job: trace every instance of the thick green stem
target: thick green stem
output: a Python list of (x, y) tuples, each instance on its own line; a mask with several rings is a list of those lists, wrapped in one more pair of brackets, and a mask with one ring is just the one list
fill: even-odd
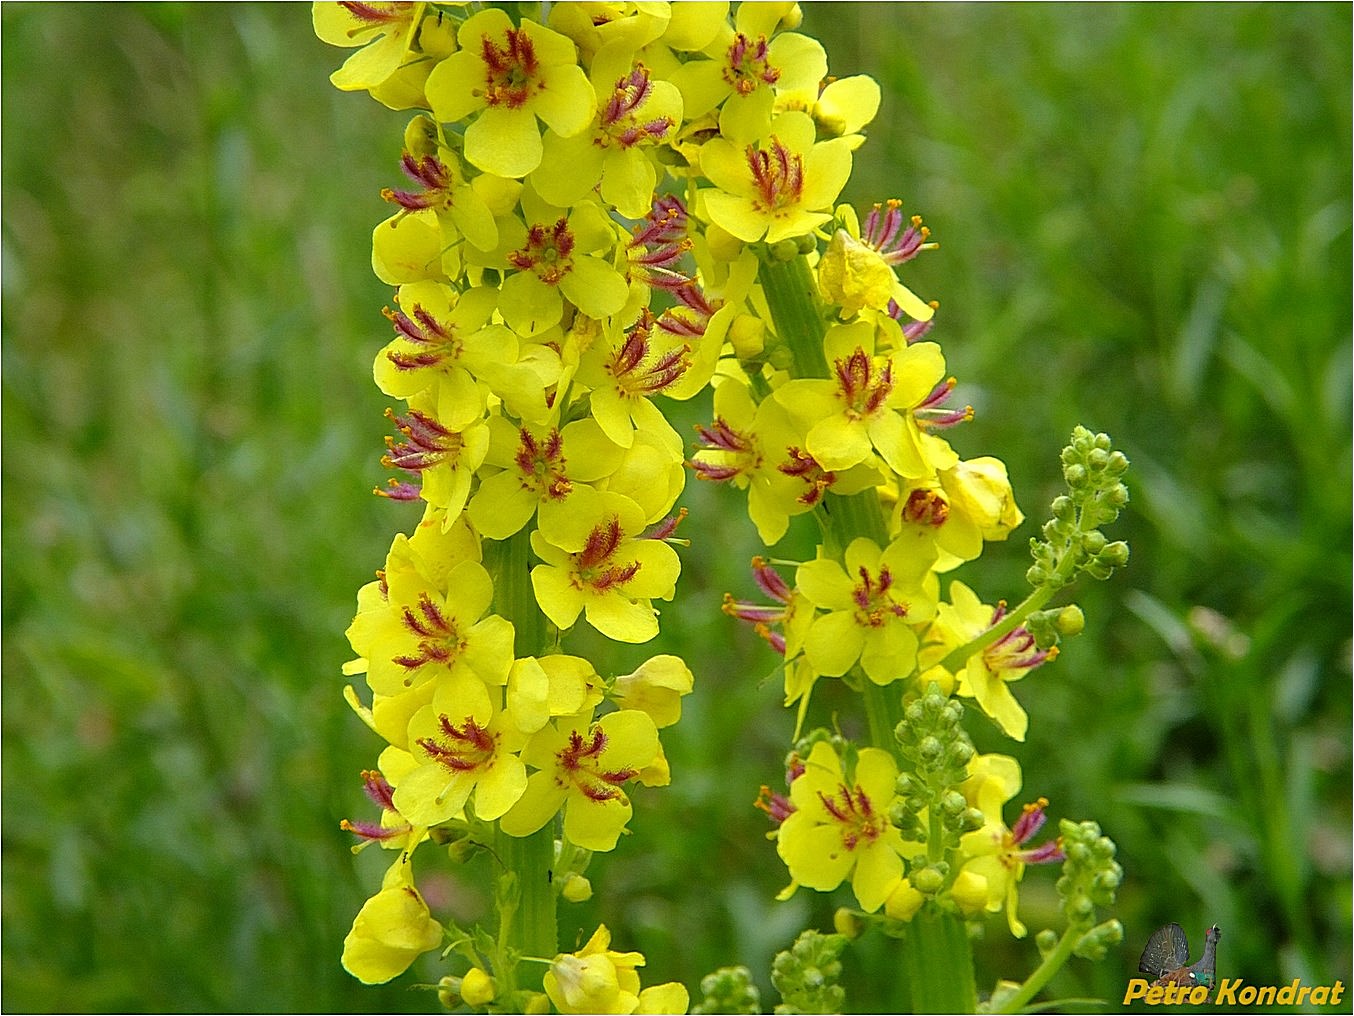
[(912, 997), (911, 1011), (917, 1013), (974, 1013), (977, 1009), (977, 996), (971, 949), (964, 920), (956, 915), (933, 912), (924, 907), (910, 922), (901, 941), (905, 974)]
[[(554, 824), (549, 822), (543, 829), (525, 838), (507, 835), (495, 826), (493, 851), (503, 866), (495, 900), (499, 915), (498, 943), (502, 968), (496, 972), (501, 979), (500, 987), (509, 991), (517, 989), (514, 956), (553, 957), (557, 951), (556, 894), (551, 880), (554, 860)], [(513, 623), (515, 631), (515, 653), (518, 658), (537, 655), (545, 650), (545, 621), (536, 603), (530, 579), (529, 532), (526, 528), (506, 541), (485, 543), (485, 561), (494, 581), (494, 610)]]
[[(499, 882), (496, 903), (499, 914), (498, 942), (501, 960), (506, 960), (505, 969), (496, 972), (501, 977), (514, 977), (513, 956), (528, 956), (549, 959), (557, 953), (556, 897), (551, 878), (554, 855), (554, 824), (548, 824), (545, 828), (527, 837), (510, 836), (495, 828), (494, 850), (506, 870)], [(510, 992), (518, 987), (515, 983), (506, 986)]]

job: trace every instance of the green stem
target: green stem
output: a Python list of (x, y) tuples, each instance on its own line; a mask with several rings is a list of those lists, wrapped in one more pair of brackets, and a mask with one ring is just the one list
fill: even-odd
[(915, 915), (902, 938), (903, 968), (912, 997), (911, 1011), (918, 1013), (973, 1013), (977, 1011), (977, 995), (971, 948), (964, 920), (955, 915), (938, 912), (927, 906)]
[[(515, 958), (521, 955), (551, 959), (557, 951), (556, 895), (551, 881), (554, 858), (554, 823), (549, 823), (540, 831), (524, 838), (504, 834), (495, 823), (493, 849), (505, 872), (499, 879), (495, 902), (499, 917), (498, 942), (500, 987), (508, 992), (516, 990)], [(529, 529), (524, 529), (506, 541), (487, 541), (484, 547), (486, 565), (494, 579), (494, 610), (513, 623), (515, 632), (515, 653), (518, 658), (537, 655), (545, 649), (546, 628), (544, 618), (537, 606), (530, 579)]]
[(1007, 1013), (1016, 1013), (1023, 1009), (1061, 968), (1071, 956), (1081, 932), (1069, 927), (1063, 934), (1055, 948), (1031, 974), (1015, 993), (1004, 1000), (1001, 1008), (996, 1012)]

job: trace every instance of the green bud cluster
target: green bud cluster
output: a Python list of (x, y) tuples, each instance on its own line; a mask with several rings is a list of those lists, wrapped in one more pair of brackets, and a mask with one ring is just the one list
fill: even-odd
[(1043, 540), (1031, 538), (1031, 553), (1035, 562), (1027, 572), (1027, 579), (1033, 587), (1062, 588), (1083, 572), (1097, 579), (1105, 579), (1128, 562), (1129, 548), (1123, 541), (1109, 541), (1098, 528), (1115, 521), (1130, 497), (1122, 478), (1130, 463), (1123, 453), (1113, 449), (1110, 437), (1102, 433), (1094, 434), (1078, 425), (1072, 433), (1071, 442), (1060, 454), (1068, 493), (1055, 498), (1051, 506), (1051, 517), (1042, 528)]
[[(903, 758), (912, 765), (898, 776), (896, 787), (899, 798), (890, 810), (890, 821), (899, 828), (904, 838), (916, 842), (928, 842), (934, 822), (923, 821), (921, 813), (926, 812), (931, 819), (939, 818), (946, 849), (957, 846), (961, 835), (983, 826), (982, 812), (970, 806), (958, 788), (968, 777), (968, 767), (976, 751), (962, 724), (964, 708), (957, 699), (946, 697), (933, 681), (924, 692), (906, 704), (903, 719), (893, 730)], [(934, 869), (924, 868), (913, 871), (913, 885), (925, 893), (917, 879), (928, 880)]]
[(693, 1016), (700, 1014), (758, 1014), (762, 1013), (760, 995), (748, 968), (742, 965), (721, 968), (701, 978), (700, 986), (703, 997), (702, 1001), (690, 1010)]
[(778, 953), (773, 962), (771, 975), (772, 983), (781, 995), (782, 1003), (773, 1010), (779, 1016), (838, 1013), (844, 1011), (845, 990), (837, 983), (843, 970), (839, 958), (848, 940), (840, 934), (825, 935), (808, 929), (799, 935), (791, 949)]
[[(1063, 872), (1056, 885), (1064, 914), (1073, 929), (1091, 929), (1095, 921), (1097, 907), (1113, 906), (1116, 892), (1122, 881), (1122, 868), (1115, 860), (1116, 846), (1110, 838), (1102, 835), (1099, 825), (1092, 821), (1077, 823), (1065, 819), (1059, 824), (1065, 857)], [(1095, 930), (1098, 934), (1093, 938), (1086, 936), (1088, 950), (1103, 949), (1110, 945), (1113, 932), (1108, 926), (1118, 924), (1112, 921)]]
[(1085, 617), (1080, 608), (1073, 603), (1059, 608), (1034, 611), (1026, 618), (1023, 625), (1035, 639), (1038, 648), (1047, 649), (1059, 643), (1061, 638), (1078, 635), (1084, 629)]

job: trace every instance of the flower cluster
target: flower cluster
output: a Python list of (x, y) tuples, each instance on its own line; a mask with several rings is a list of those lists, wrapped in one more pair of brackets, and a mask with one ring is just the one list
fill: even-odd
[[(389, 979), (440, 942), (409, 861), (419, 843), (457, 837), (501, 847), (500, 932), (494, 948), (476, 946), (459, 997), (474, 1007), (528, 1004), (516, 959), (554, 955), (541, 987), (559, 1011), (634, 1012), (678, 1005), (677, 986), (639, 989), (640, 954), (611, 952), (605, 927), (580, 951), (555, 955), (552, 900), (539, 910), (542, 885), (579, 886), (587, 853), (613, 850), (631, 818), (630, 788), (669, 782), (659, 730), (677, 721), (693, 675), (677, 657), (658, 656), (623, 677), (565, 650), (570, 631), (584, 624), (612, 641), (641, 645), (659, 634), (659, 603), (673, 599), (680, 571), (676, 537), (685, 473), (746, 491), (749, 515), (766, 545), (778, 543), (797, 515), (817, 515), (824, 544), (787, 579), (763, 558), (753, 566), (768, 605), (725, 598), (725, 612), (752, 622), (785, 661), (786, 701), (805, 719), (817, 680), (840, 677), (863, 693), (873, 740), (869, 747), (811, 738), (794, 758), (788, 795), (764, 802), (795, 886), (829, 890), (849, 879), (862, 910), (905, 920), (936, 899), (971, 913), (1005, 908), (1016, 932), (1014, 888), (1024, 864), (1053, 859), (1058, 848), (1024, 848), (1042, 821), (1042, 802), (1007, 830), (1000, 808), (1019, 787), (1018, 773), (992, 778), (963, 738), (894, 737), (906, 697), (970, 698), (1008, 735), (1022, 740), (1027, 718), (1008, 686), (1056, 655), (1054, 628), (1035, 609), (1082, 569), (1101, 577), (1123, 560), (1080, 529), (1036, 559), (1050, 578), (1026, 604), (986, 606), (966, 585), (941, 579), (1022, 523), (1003, 463), (993, 457), (961, 458), (943, 435), (973, 412), (954, 402), (942, 347), (928, 338), (937, 308), (905, 287), (896, 270), (935, 245), (923, 221), (889, 199), (860, 214), (837, 202), (881, 100), (869, 77), (830, 78), (823, 46), (800, 31), (797, 3), (555, 3), (536, 21), (498, 7), (452, 3), (319, 2), (312, 17), (321, 40), (355, 50), (331, 80), (411, 115), (397, 162), (408, 182), (381, 192), (393, 212), (372, 234), (372, 269), (395, 293), (384, 314), (393, 332), (373, 362), (376, 386), (402, 402), (382, 463), (395, 474), (379, 495), (421, 506), (422, 518), (395, 538), (377, 580), (359, 590), (348, 676), (365, 675), (370, 705), (350, 687), (348, 700), (387, 746), (364, 782), (381, 818), (344, 824), (361, 838), (401, 851), (379, 894), (364, 907), (345, 947), (344, 965), (364, 982)], [(713, 411), (689, 459), (664, 409), (712, 387)], [(510, 841), (547, 837), (549, 871), (518, 868)], [(911, 749), (944, 758), (923, 780)]]

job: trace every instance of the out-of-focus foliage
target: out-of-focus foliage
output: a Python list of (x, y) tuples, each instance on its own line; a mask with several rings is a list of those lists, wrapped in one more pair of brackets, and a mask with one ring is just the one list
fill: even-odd
[[(343, 55), (314, 40), (306, 7), (249, 5), (49, 6), (3, 9), (3, 110), (3, 992), (11, 1010), (377, 1010), (434, 1008), (434, 995), (358, 987), (336, 963), (348, 921), (380, 876), (376, 850), (352, 859), (337, 820), (363, 811), (357, 775), (372, 741), (338, 696), (354, 592), (381, 562), (397, 507), (374, 497), (385, 403), (369, 381), (370, 360), (388, 335), (367, 243), (393, 182), (403, 118), (326, 82)], [(1078, 589), (1088, 631), (1017, 690), (1035, 722), (1024, 746), (979, 730), (980, 747), (1020, 756), (1029, 797), (1048, 795), (1053, 817), (1095, 818), (1121, 847), (1126, 946), (1101, 966), (1070, 965), (1054, 994), (1118, 996), (1151, 929), (1177, 920), (1197, 943), (1210, 922), (1224, 927), (1218, 973), (1260, 984), (1350, 976), (1350, 9), (1341, 6), (806, 6), (806, 27), (826, 43), (834, 74), (874, 73), (886, 96), (847, 197), (864, 204), (896, 195), (924, 216), (943, 246), (909, 268), (914, 289), (943, 304), (935, 333), (978, 420), (950, 437), (963, 455), (1000, 453), (1031, 518), (1057, 489), (1056, 452), (1076, 422), (1111, 433), (1132, 459), (1133, 503), (1121, 522), (1134, 559), (1110, 584)], [(830, 929), (831, 897), (770, 901), (783, 878), (752, 802), (760, 783), (777, 784), (790, 727), (771, 653), (717, 610), (722, 591), (746, 591), (755, 538), (733, 493), (690, 484), (693, 546), (662, 637), (689, 660), (699, 682), (669, 748), (673, 787), (636, 803), (635, 833), (589, 871), (597, 896), (562, 915), (563, 935), (605, 921), (625, 948), (644, 950), (655, 982), (747, 963), (770, 1001), (769, 961), (808, 923)], [(888, 941), (872, 935), (843, 953), (848, 1009), (887, 1010)], [(963, 578), (988, 600), (1020, 598), (1030, 525)], [(419, 878), (434, 911), (472, 917), (485, 903), (472, 881)], [(979, 947), (980, 984), (1029, 971), (1035, 950)], [(1034, 932), (1055, 918), (1051, 880), (1033, 871), (1022, 886), (1022, 917)], [(807, 553), (802, 529), (776, 552)]]

